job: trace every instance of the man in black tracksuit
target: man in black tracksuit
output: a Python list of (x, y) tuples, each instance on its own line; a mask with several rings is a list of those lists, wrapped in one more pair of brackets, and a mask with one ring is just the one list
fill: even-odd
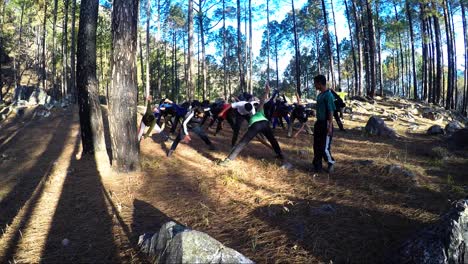
[(314, 157), (313, 164), (316, 172), (322, 172), (322, 159), (327, 161), (329, 174), (333, 172), (335, 161), (331, 155), (331, 146), (333, 131), (333, 117), (335, 110), (334, 98), (333, 95), (326, 85), (326, 77), (322, 75), (319, 75), (313, 78), (315, 87), (320, 93), (317, 97), (317, 106), (316, 112), (317, 120), (314, 126)]

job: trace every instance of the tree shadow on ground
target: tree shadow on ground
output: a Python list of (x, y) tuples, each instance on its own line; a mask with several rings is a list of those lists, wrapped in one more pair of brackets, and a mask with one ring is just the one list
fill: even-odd
[[(117, 263), (121, 261), (113, 233), (114, 222), (113, 217), (109, 214), (106, 202), (105, 192), (95, 160), (91, 155), (84, 155), (79, 161), (73, 155), (70, 166), (69, 173), (66, 177), (58, 204), (55, 211), (42, 256), (42, 262), (47, 263), (51, 262), (56, 263)], [(70, 242), (66, 245), (62, 244), (65, 238)]]
[[(17, 179), (13, 188), (0, 202), (0, 228), (4, 228), (11, 223), (18, 213), (21, 208), (25, 205), (28, 200), (31, 200), (26, 209), (26, 213), (25, 218), (21, 220), (21, 226), (26, 224), (30, 219), (32, 212), (42, 193), (46, 183), (50, 175), (50, 171), (55, 160), (59, 158), (63, 150), (66, 140), (69, 135), (72, 122), (56, 121), (63, 118), (64, 117), (56, 117), (57, 120), (49, 120), (56, 123), (55, 131), (47, 146), (30, 170), (22, 175), (7, 175)], [(13, 253), (17, 244), (19, 237), (10, 242), (10, 246)], [(30, 129), (36, 129), (43, 128), (40, 123), (35, 127)], [(14, 166), (22, 166), (16, 161)], [(6, 254), (7, 257), (12, 254)], [(1, 233), (0, 238), (4, 235)]]
[[(320, 262), (353, 263), (362, 263), (383, 262), (385, 257), (403, 242), (402, 237), (408, 236), (421, 227), (421, 223), (397, 214), (390, 214), (367, 208), (358, 208), (341, 204), (311, 200), (294, 200), (287, 204), (274, 204), (257, 208), (252, 211), (252, 215), (265, 222), (273, 229), (281, 230), (287, 235), (286, 239), (278, 237), (278, 246), (282, 244), (292, 245), (299, 245), (313, 255), (317, 257)], [(276, 260), (281, 262), (286, 260)]]
[(133, 220), (131, 225), (134, 236), (132, 240), (136, 241), (139, 235), (146, 233), (153, 233), (158, 232), (162, 225), (170, 221), (178, 222), (168, 216), (152, 205), (142, 200), (135, 199), (133, 203)]

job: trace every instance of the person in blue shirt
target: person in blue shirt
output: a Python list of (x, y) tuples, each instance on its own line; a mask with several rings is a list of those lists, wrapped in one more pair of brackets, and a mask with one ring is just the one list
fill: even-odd
[(328, 173), (333, 173), (335, 161), (331, 154), (331, 147), (333, 132), (333, 115), (336, 110), (334, 102), (334, 97), (327, 85), (326, 77), (323, 75), (317, 75), (314, 79), (314, 87), (320, 92), (317, 97), (316, 114), (317, 120), (314, 126), (314, 145), (313, 143), (314, 154), (313, 165), (316, 172), (322, 172), (322, 158), (328, 163)]

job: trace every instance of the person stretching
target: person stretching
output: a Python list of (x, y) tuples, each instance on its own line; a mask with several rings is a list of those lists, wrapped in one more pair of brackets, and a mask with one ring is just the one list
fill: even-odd
[(187, 143), (191, 141), (191, 138), (189, 134), (189, 130), (188, 125), (192, 126), (190, 130), (196, 134), (208, 145), (210, 150), (215, 150), (214, 146), (207, 136), (203, 130), (201, 126), (202, 117), (200, 116), (205, 112), (200, 102), (196, 100), (192, 102), (189, 112), (186, 115), (184, 120), (182, 124), (182, 128), (179, 132), (167, 154), (168, 157), (170, 157), (177, 147), (181, 140)]
[[(152, 110), (151, 105), (152, 97), (148, 95), (147, 100), (147, 107), (146, 111), (141, 120), (138, 135), (138, 141), (141, 141), (142, 137), (147, 138), (151, 133), (154, 128), (156, 133), (161, 133), (163, 129), (160, 128), (158, 124), (156, 124), (156, 118)], [(149, 127), (148, 132), (144, 133), (146, 127)]]
[(219, 163), (220, 166), (226, 166), (231, 161), (235, 159), (239, 154), (257, 134), (261, 133), (267, 138), (276, 154), (276, 157), (282, 161), (284, 161), (284, 157), (281, 150), (277, 140), (275, 139), (273, 131), (270, 126), (269, 122), (264, 113), (264, 104), (269, 92), (269, 88), (268, 83), (265, 88), (265, 94), (261, 99), (256, 113), (251, 116), (249, 122), (249, 127), (247, 131), (243, 136), (239, 143), (232, 149), (229, 155), (226, 159)]

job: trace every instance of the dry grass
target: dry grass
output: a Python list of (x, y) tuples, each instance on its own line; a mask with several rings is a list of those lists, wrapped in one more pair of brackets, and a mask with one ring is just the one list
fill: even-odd
[[(439, 160), (428, 154), (434, 146), (443, 148), (440, 138), (407, 132), (405, 126), (393, 123), (402, 137), (397, 140), (370, 138), (355, 128), (364, 126), (367, 119), (363, 114), (364, 121), (346, 121), (347, 133), (336, 132), (332, 150), (337, 161), (335, 174), (312, 174), (311, 167), (313, 138), (304, 134), (294, 139), (286, 138), (286, 131), (279, 129), (276, 133), (282, 148), (294, 168), (289, 171), (282, 169), (276, 162), (271, 150), (258, 142), (252, 142), (236, 161), (227, 167), (217, 167), (214, 161), (225, 158), (229, 151), (230, 131), (223, 131), (215, 138), (210, 135), (218, 151), (209, 151), (202, 141), (194, 135), (191, 144), (181, 144), (171, 158), (165, 158), (165, 152), (170, 146), (170, 142), (162, 142), (157, 134), (141, 143), (141, 159), (142, 169), (140, 173), (121, 175), (97, 166), (93, 160), (79, 157), (75, 142), (78, 129), (75, 119), (58, 140), (56, 136), (49, 140), (64, 143), (55, 150), (47, 146), (47, 137), (22, 145), (20, 139), (12, 150), (18, 149), (15, 162), (0, 163), (0, 169), (12, 172), (7, 177), (1, 173), (1, 187), (0, 205), (14, 205), (22, 210), (11, 214), (7, 235), (0, 235), (0, 249), (0, 259), (24, 262), (110, 262), (139, 263), (147, 261), (135, 247), (137, 235), (156, 230), (166, 221), (173, 220), (207, 233), (258, 262), (291, 263), (345, 262), (364, 263), (380, 262), (411, 234), (436, 220), (449, 205), (449, 201), (464, 196), (466, 183), (463, 173), (468, 167), (466, 156), (452, 156), (446, 160)], [(4, 198), (18, 183), (21, 175), (35, 175), (32, 170), (42, 171), (56, 161), (47, 178), (31, 186), (30, 197), (20, 206), (18, 201), (4, 202)], [(391, 174), (384, 168), (388, 165), (399, 165), (415, 174), (415, 181), (405, 176)], [(38, 144), (25, 158), (19, 153), (31, 144)], [(38, 124), (37, 129), (58, 130), (52, 125)], [(71, 242), (69, 246), (63, 247), (60, 242), (67, 237)], [(27, 165), (23, 171), (14, 165), (24, 161)], [(372, 160), (373, 164), (363, 165), (357, 161)], [(22, 233), (16, 240), (12, 239), (19, 229)], [(386, 109), (393, 105), (377, 105)], [(24, 139), (28, 138), (29, 132), (24, 132)], [(39, 158), (45, 155), (51, 159)]]

